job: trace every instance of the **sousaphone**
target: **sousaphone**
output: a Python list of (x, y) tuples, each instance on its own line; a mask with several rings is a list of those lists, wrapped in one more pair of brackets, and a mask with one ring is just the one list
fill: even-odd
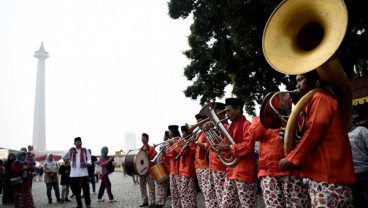
[[(268, 63), (276, 70), (284, 74), (293, 75), (302, 74), (316, 69), (322, 81), (328, 85), (336, 95), (341, 113), (347, 128), (351, 118), (352, 102), (352, 98), (350, 86), (347, 77), (342, 69), (338, 60), (334, 54), (343, 40), (347, 28), (348, 18), (346, 6), (342, 0), (321, 0), (317, 1), (305, 0), (283, 0), (277, 7), (269, 18), (264, 30), (262, 43), (265, 57)], [(297, 117), (304, 105), (313, 95), (304, 95), (297, 104), (292, 112), (286, 125), (284, 149), (286, 154), (291, 151)]]

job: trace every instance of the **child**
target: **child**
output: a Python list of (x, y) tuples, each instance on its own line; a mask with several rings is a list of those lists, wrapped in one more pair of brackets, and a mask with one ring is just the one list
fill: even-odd
[(61, 176), (60, 184), (62, 187), (61, 201), (63, 204), (64, 200), (66, 202), (70, 202), (69, 198), (68, 200), (70, 182), (70, 163), (69, 159), (65, 159), (64, 162), (64, 164), (60, 166), (59, 171), (59, 173)]

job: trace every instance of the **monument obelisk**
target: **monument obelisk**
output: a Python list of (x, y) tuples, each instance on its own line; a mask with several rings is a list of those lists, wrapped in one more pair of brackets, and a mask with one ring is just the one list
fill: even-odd
[(34, 148), (35, 152), (41, 153), (46, 151), (46, 136), (45, 113), (45, 59), (49, 57), (48, 52), (45, 51), (44, 48), (43, 42), (42, 42), (39, 50), (35, 52), (34, 56), (38, 59), (37, 75), (36, 86), (36, 90), (35, 103), (34, 114), (33, 137), (32, 144)]

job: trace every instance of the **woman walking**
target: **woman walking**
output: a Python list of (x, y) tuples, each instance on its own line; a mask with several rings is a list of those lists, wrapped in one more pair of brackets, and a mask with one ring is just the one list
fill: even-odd
[(102, 169), (101, 177), (100, 175), (101, 181), (100, 186), (98, 194), (98, 202), (103, 202), (104, 200), (102, 197), (104, 193), (105, 189), (106, 189), (109, 199), (110, 202), (114, 202), (116, 201), (111, 191), (111, 183), (109, 179), (109, 172), (107, 169), (107, 165), (112, 162), (114, 158), (108, 156), (108, 149), (105, 145), (101, 150), (100, 165)]

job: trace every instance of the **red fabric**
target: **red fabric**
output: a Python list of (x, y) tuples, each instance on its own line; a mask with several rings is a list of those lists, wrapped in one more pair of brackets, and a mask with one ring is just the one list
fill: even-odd
[(339, 112), (337, 101), (330, 95), (325, 92), (316, 92), (308, 103), (303, 108), (307, 116), (305, 131), (300, 141), (297, 145), (287, 156), (287, 160), (300, 167), (300, 171), (301, 177), (306, 177), (311, 178), (317, 181), (332, 183), (348, 184), (356, 181), (354, 174), (351, 149), (347, 132), (347, 129)]
[(255, 142), (250, 137), (247, 132), (248, 129), (251, 123), (242, 115), (239, 120), (231, 123), (227, 128), (230, 135), (233, 139), (235, 143), (231, 146), (231, 150), (235, 157), (240, 157), (239, 162), (235, 166), (231, 167), (227, 167), (227, 176), (226, 174), (227, 179), (241, 180), (245, 181), (249, 183), (256, 183), (256, 165), (254, 153)]
[[(205, 154), (206, 150), (201, 148), (198, 146), (196, 147), (195, 160), (195, 167), (196, 169), (203, 168), (208, 168), (209, 166), (209, 165), (205, 159)], [(201, 134), (197, 135), (197, 139), (196, 140), (201, 143), (206, 143), (206, 139), (203, 133), (199, 133)]]
[[(195, 177), (196, 174), (195, 169), (195, 159), (196, 147), (193, 143), (189, 143), (188, 147), (183, 152), (183, 153), (180, 158), (179, 167), (179, 175), (182, 176), (191, 177)], [(180, 151), (180, 148), (177, 148), (176, 152), (177, 151), (181, 152)]]
[(289, 171), (284, 171), (280, 170), (279, 165), (279, 161), (286, 156), (285, 155), (282, 141), (279, 138), (279, 130), (270, 129), (266, 129), (261, 123), (259, 117), (254, 117), (248, 131), (250, 136), (255, 140), (259, 141), (259, 150), (258, 173), (258, 177), (267, 176), (283, 176), (290, 175), (299, 176), (299, 173), (296, 171), (291, 172)]
[[(170, 151), (172, 152), (166, 154), (166, 155), (169, 159), (170, 163), (170, 175), (178, 175), (179, 173), (179, 160), (175, 160), (175, 158), (177, 155), (178, 154), (174, 151)], [(178, 141), (173, 144), (171, 145), (175, 145)]]

